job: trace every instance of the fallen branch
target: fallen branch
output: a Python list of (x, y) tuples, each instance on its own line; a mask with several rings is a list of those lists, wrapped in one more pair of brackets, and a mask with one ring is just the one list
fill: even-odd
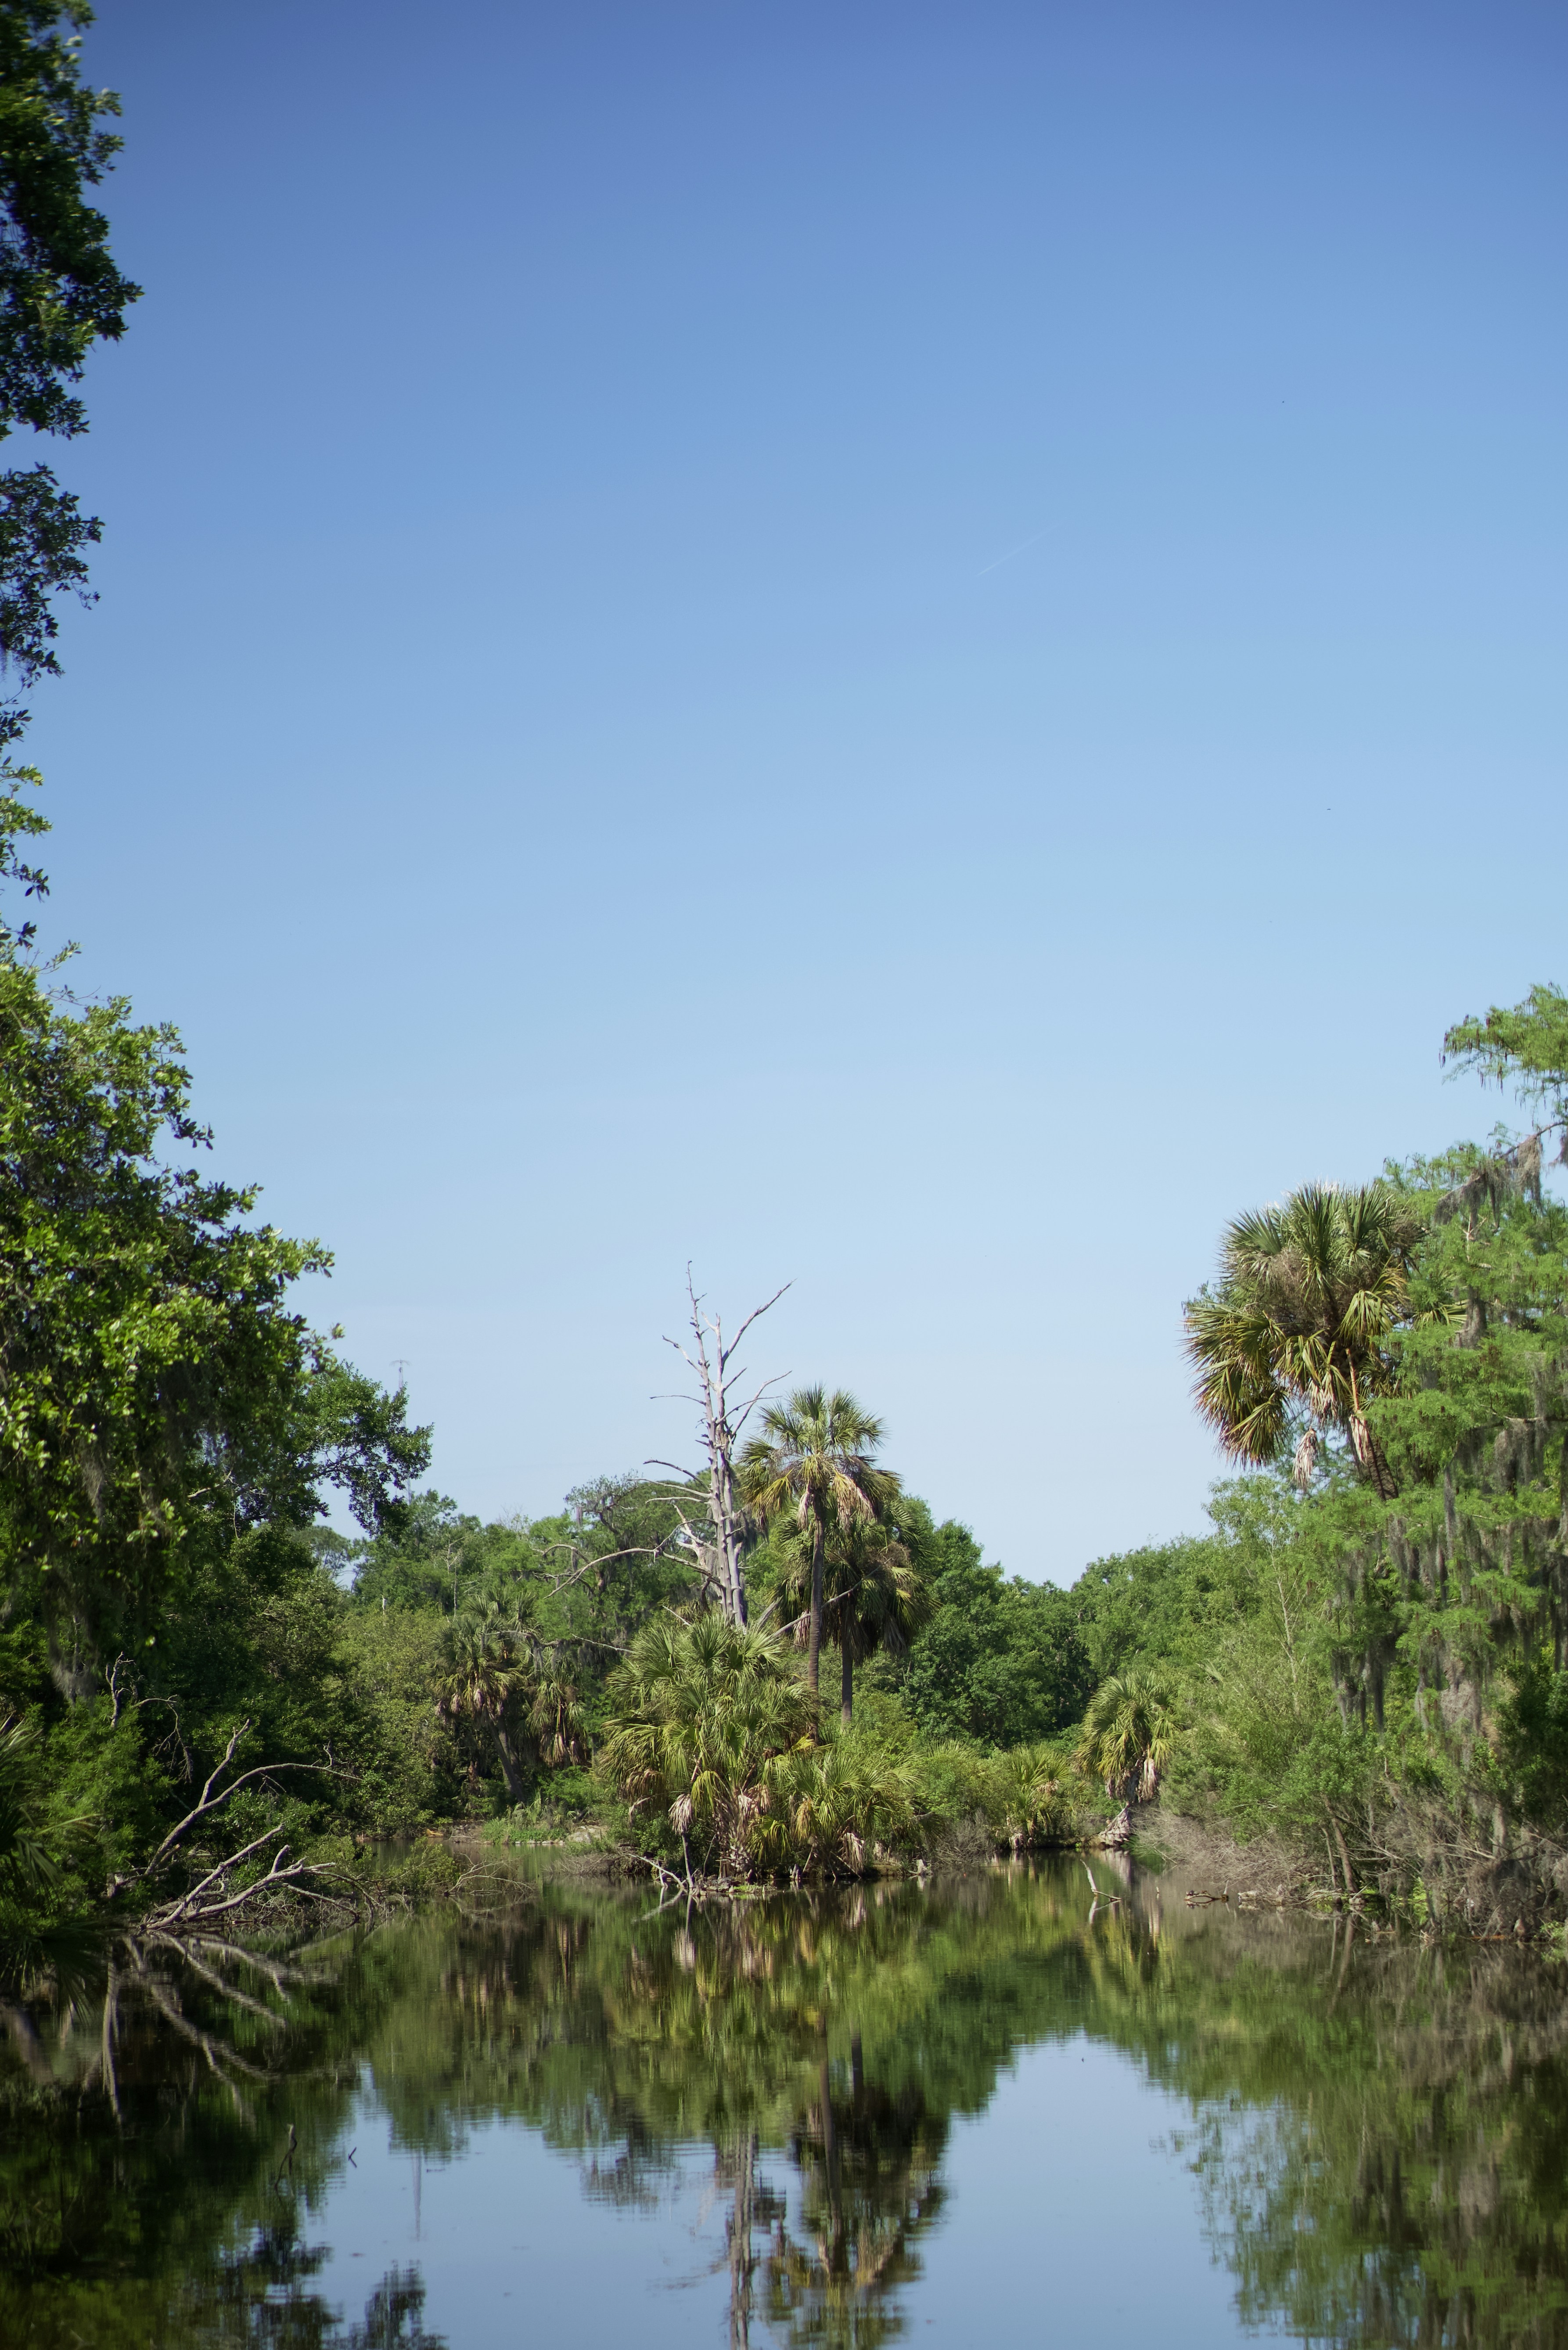
[(299, 1881), (306, 1877), (327, 1873), (333, 1865), (297, 1860), (283, 1865), (290, 1848), (286, 1843), (278, 1847), (266, 1872), (236, 1893), (219, 1900), (194, 1906), (209, 1887), (227, 1878), (228, 1873), (281, 1831), (275, 1826), (218, 1865), (191, 1891), (149, 1915), (148, 1926), (151, 1932), (166, 1936), (175, 1925), (198, 1926), (207, 1920), (227, 1915), (270, 1889), (291, 1883), (300, 1891), (307, 1890)]
[(198, 1804), (166, 1835), (140, 1873), (143, 1880), (150, 1878), (189, 1828), (221, 1807), (242, 1786), (254, 1780), (286, 1771), (302, 1770), (321, 1772), (345, 1779), (354, 1775), (329, 1762), (319, 1763), (296, 1762), (271, 1762), (249, 1768), (215, 1796), (212, 1792), (218, 1779), (232, 1762), (238, 1746), (252, 1724), (247, 1717), (233, 1733), (223, 1754), (205, 1783)]

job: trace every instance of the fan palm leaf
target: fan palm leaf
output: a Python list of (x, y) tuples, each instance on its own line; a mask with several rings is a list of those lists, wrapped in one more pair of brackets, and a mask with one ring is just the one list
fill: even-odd
[[(1328, 1184), (1304, 1186), (1283, 1202), (1237, 1217), (1223, 1236), (1219, 1280), (1186, 1308), (1187, 1352), (1196, 1370), (1197, 1406), (1231, 1457), (1260, 1465), (1282, 1458), (1303, 1411), (1318, 1430), (1335, 1430), (1348, 1438), (1355, 1457), (1381, 1496), (1392, 1499), (1397, 1485), (1366, 1415), (1369, 1404), (1393, 1391), (1398, 1372), (1391, 1336), (1409, 1315), (1409, 1258), (1426, 1226), (1418, 1211), (1382, 1181), (1350, 1191)], [(1297, 1475), (1309, 1474), (1316, 1445), (1297, 1448)]]
[(608, 1686), (609, 1731), (599, 1752), (598, 1767), (634, 1806), (659, 1804), (684, 1841), (694, 1836), (729, 1875), (745, 1876), (752, 1866), (753, 1826), (770, 1801), (766, 1768), (780, 1754), (812, 1742), (815, 1726), (815, 1702), (791, 1669), (784, 1644), (775, 1631), (734, 1624), (713, 1610), (690, 1623), (670, 1615), (643, 1626)]
[(846, 1392), (815, 1386), (803, 1389), (763, 1413), (762, 1432), (748, 1445), (739, 1466), (742, 1497), (764, 1523), (793, 1516), (797, 1531), (810, 1539), (812, 1559), (807, 1679), (814, 1696), (818, 1689), (820, 1648), (824, 1627), (826, 1555), (830, 1534), (884, 1517), (901, 1492), (900, 1479), (874, 1460), (883, 1436), (883, 1423)]
[(1152, 1800), (1174, 1747), (1179, 1728), (1171, 1692), (1157, 1675), (1136, 1665), (1101, 1682), (1087, 1708), (1074, 1757), (1075, 1767), (1085, 1775), (1102, 1780), (1112, 1801)]

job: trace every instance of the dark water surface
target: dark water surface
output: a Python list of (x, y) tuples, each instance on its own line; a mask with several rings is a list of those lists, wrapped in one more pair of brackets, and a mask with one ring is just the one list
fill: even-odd
[(63, 2005), (12, 2003), (0, 2073), (0, 2345), (267, 2345), (267, 2350), (491, 2350), (491, 2345), (1085, 2344), (1135, 2339), (1178, 2350), (1262, 2338), (1338, 2345), (1562, 2345), (1568, 2350), (1568, 2004), (1563, 1967), (1506, 1949), (1427, 1950), (1299, 1919), (1188, 1907), (1177, 1887), (1095, 1863), (1105, 1900), (1094, 1913), (1085, 1864), (1061, 1861), (940, 1883), (780, 1897), (715, 1913), (649, 1915), (649, 1897), (547, 1885), (485, 1924), (443, 1912), (264, 1966), (216, 1948), (125, 1950)]

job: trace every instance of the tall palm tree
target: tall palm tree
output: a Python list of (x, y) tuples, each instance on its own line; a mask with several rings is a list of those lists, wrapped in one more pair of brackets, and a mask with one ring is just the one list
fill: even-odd
[(1424, 1218), (1380, 1180), (1359, 1189), (1309, 1184), (1276, 1205), (1237, 1218), (1224, 1233), (1219, 1281), (1186, 1308), (1187, 1352), (1198, 1373), (1197, 1405), (1231, 1456), (1258, 1464), (1280, 1459), (1287, 1444), (1293, 1406), (1310, 1415), (1295, 1455), (1298, 1482), (1305, 1483), (1323, 1432), (1334, 1429), (1348, 1436), (1357, 1461), (1381, 1498), (1393, 1499), (1397, 1483), (1366, 1417), (1367, 1404), (1394, 1391), (1397, 1371), (1389, 1336), (1407, 1314), (1410, 1254), (1425, 1229)]
[(587, 1750), (587, 1729), (576, 1683), (557, 1661), (540, 1664), (528, 1694), (527, 1725), (537, 1742), (540, 1759), (549, 1769), (586, 1760)]
[(787, 1401), (770, 1406), (762, 1416), (762, 1434), (749, 1443), (739, 1464), (742, 1496), (764, 1523), (790, 1514), (811, 1543), (811, 1579), (807, 1680), (814, 1696), (819, 1687), (819, 1656), (824, 1623), (826, 1555), (830, 1534), (884, 1515), (902, 1490), (899, 1479), (873, 1460), (883, 1436), (883, 1423), (846, 1393), (816, 1386), (797, 1390)]
[[(829, 1533), (824, 1561), (824, 1629), (828, 1639), (839, 1645), (841, 1659), (841, 1721), (846, 1728), (853, 1722), (854, 1672), (880, 1650), (901, 1655), (934, 1611), (934, 1596), (893, 1529), (879, 1521), (857, 1518)], [(788, 1541), (778, 1591), (785, 1608), (796, 1613), (801, 1629), (808, 1627), (813, 1545), (809, 1533), (794, 1533)]]

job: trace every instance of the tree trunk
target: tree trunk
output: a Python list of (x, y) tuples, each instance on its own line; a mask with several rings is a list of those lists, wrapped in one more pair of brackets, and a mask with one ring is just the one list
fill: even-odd
[(1380, 1500), (1388, 1501), (1397, 1497), (1398, 1487), (1383, 1451), (1364, 1416), (1356, 1409), (1348, 1422), (1354, 1454)]
[(1371, 1471), (1375, 1486), (1380, 1499), (1388, 1502), (1397, 1497), (1399, 1488), (1381, 1446), (1369, 1430), (1368, 1435)]
[(721, 1558), (722, 1604), (731, 1621), (743, 1627), (748, 1620), (737, 1527), (732, 1454), (733, 1438), (723, 1416), (715, 1420), (710, 1417), (711, 1463), (710, 1506)]
[(848, 1623), (841, 1625), (841, 1723), (846, 1728), (851, 1727), (853, 1716), (853, 1653)]
[(526, 1786), (520, 1762), (513, 1746), (509, 1732), (503, 1725), (497, 1724), (495, 1732), (499, 1760), (510, 1803), (514, 1806), (523, 1803), (526, 1794)]
[(819, 1656), (823, 1626), (824, 1594), (825, 1537), (821, 1518), (814, 1515), (811, 1593), (807, 1667), (808, 1684), (814, 1698), (819, 1693)]

